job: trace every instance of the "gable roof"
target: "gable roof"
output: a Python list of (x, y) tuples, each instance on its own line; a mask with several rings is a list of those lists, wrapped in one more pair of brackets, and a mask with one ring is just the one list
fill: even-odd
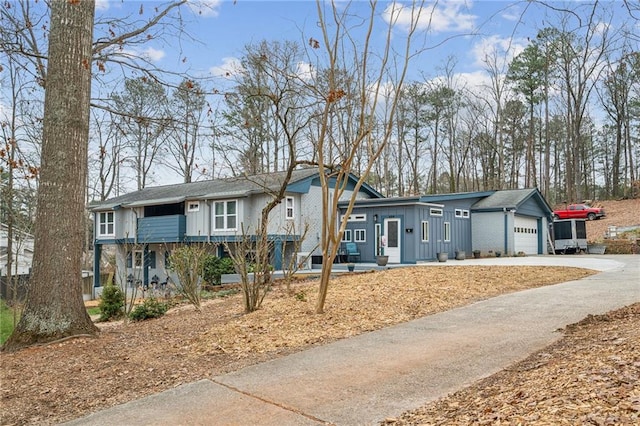
[(537, 188), (531, 188), (527, 189), (503, 190), (496, 191), (492, 194), (475, 203), (471, 208), (475, 211), (492, 211), (505, 209), (516, 209), (529, 199), (533, 197), (540, 207), (550, 215), (553, 210)]
[[(148, 187), (100, 202), (90, 203), (89, 209), (93, 211), (117, 209), (121, 207), (134, 207), (177, 203), (187, 200), (222, 199), (246, 197), (255, 194), (266, 193), (279, 190), (282, 183), (286, 176), (286, 172), (271, 172), (257, 175), (234, 177), (187, 183)], [(290, 182), (287, 188), (287, 192), (306, 193), (318, 175), (318, 168), (312, 167), (293, 171)], [(371, 187), (363, 185), (363, 190), (373, 196), (382, 196)]]
[(494, 189), (489, 191), (477, 192), (464, 192), (441, 194), (429, 194), (420, 196), (420, 201), (430, 203), (441, 203), (447, 201), (452, 201), (469, 199), (476, 198), (481, 198), (489, 196), (496, 192)]

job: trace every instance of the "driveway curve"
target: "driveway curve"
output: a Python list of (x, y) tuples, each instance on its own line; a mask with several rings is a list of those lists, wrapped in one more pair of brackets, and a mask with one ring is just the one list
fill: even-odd
[(640, 301), (640, 256), (607, 255), (603, 256), (577, 255), (479, 259), (424, 264), (424, 268), (458, 265), (539, 265), (584, 267), (601, 272), (584, 279), (504, 295), (395, 326), (317, 347), (276, 360), (252, 366), (235, 372), (190, 384), (93, 414), (67, 424), (72, 425), (309, 425), (329, 424), (342, 425), (373, 425), (448, 394), (503, 369), (560, 338), (558, 330), (591, 314), (601, 314)]

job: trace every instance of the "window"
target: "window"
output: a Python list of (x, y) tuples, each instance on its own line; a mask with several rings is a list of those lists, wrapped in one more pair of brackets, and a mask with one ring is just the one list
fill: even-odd
[(358, 229), (354, 230), (354, 241), (357, 242), (366, 242), (366, 229)]
[(347, 229), (348, 230), (345, 230), (343, 235), (342, 242), (351, 242), (352, 240), (351, 234), (351, 230)]
[(294, 198), (289, 196), (287, 196), (285, 200), (286, 212), (286, 219), (294, 219)]
[(470, 213), (469, 210), (463, 210), (463, 216), (464, 218), (468, 218), (470, 217)]
[(114, 216), (114, 212), (100, 212), (98, 215), (98, 236), (115, 236)]
[(365, 214), (352, 214), (348, 217), (347, 221), (350, 222), (363, 222), (367, 220), (367, 215)]
[(188, 205), (188, 209), (187, 207), (188, 212), (198, 212), (200, 209), (200, 203), (198, 202), (189, 202)]
[(429, 240), (429, 222), (427, 221), (422, 221), (421, 224), (421, 241), (424, 242), (428, 242)]
[(455, 209), (455, 217), (458, 218), (462, 218), (463, 216), (463, 211), (460, 209)]
[(140, 250), (135, 250), (133, 253), (134, 264), (133, 265), (134, 268), (142, 268), (143, 264), (143, 252)]
[(433, 216), (443, 216), (443, 210), (439, 208), (431, 208), (430, 211), (430, 215)]
[(451, 241), (451, 229), (450, 222), (444, 222), (444, 230), (443, 228), (444, 234), (444, 241), (447, 242)]
[(214, 211), (214, 230), (236, 230), (237, 226), (237, 201), (233, 200), (234, 201), (225, 201), (215, 202)]

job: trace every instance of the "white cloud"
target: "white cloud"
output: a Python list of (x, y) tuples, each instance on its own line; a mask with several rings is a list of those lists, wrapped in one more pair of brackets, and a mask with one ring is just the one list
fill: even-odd
[(305, 62), (298, 62), (296, 69), (296, 73), (299, 78), (305, 81), (310, 81), (316, 76), (316, 72), (311, 63)]
[(594, 29), (594, 33), (602, 35), (607, 34), (607, 33), (610, 28), (610, 24), (609, 24), (605, 22), (599, 22)]
[(209, 70), (214, 77), (230, 78), (242, 72), (243, 68), (241, 64), (239, 59), (234, 57), (226, 57), (222, 59), (223, 63), (219, 65), (211, 67)]
[[(478, 16), (468, 13), (473, 2), (466, 0), (442, 0), (431, 3), (425, 6), (420, 14), (419, 28), (435, 33), (439, 33), (459, 31), (472, 31), (475, 27), (475, 22)], [(411, 23), (412, 17), (412, 12), (410, 7), (405, 7), (395, 2), (388, 5), (383, 14), (383, 18), (388, 22), (392, 19), (394, 15), (398, 15), (397, 24), (407, 29)]]
[(486, 88), (492, 85), (491, 79), (487, 73), (483, 71), (474, 71), (476, 72), (464, 73), (460, 73), (456, 74), (456, 78), (460, 85), (464, 87), (468, 90), (474, 93), (479, 94), (486, 92)]
[(101, 11), (108, 10), (110, 6), (109, 1), (110, 0), (96, 0), (95, 4), (95, 8), (97, 11)]
[(142, 52), (141, 51), (141, 55), (147, 59), (152, 62), (157, 62), (161, 60), (165, 55), (165, 51), (152, 48), (153, 47), (149, 47)]
[(150, 62), (157, 62), (161, 60), (166, 54), (164, 50), (160, 50), (150, 47), (149, 47), (144, 50), (128, 49), (124, 49), (118, 53), (123, 56), (131, 58), (142, 58)]
[(188, 0), (187, 6), (191, 9), (194, 14), (205, 17), (217, 17), (219, 14), (219, 9), (222, 3), (222, 0)]
[(474, 65), (485, 68), (487, 58), (495, 58), (497, 61), (496, 65), (500, 68), (504, 67), (508, 63), (516, 56), (523, 51), (527, 44), (525, 39), (515, 39), (508, 37), (503, 37), (496, 35), (484, 37), (472, 46), (470, 52), (473, 58)]
[(507, 3), (503, 9), (499, 13), (499, 17), (507, 21), (514, 22), (519, 22), (523, 17), (523, 10), (521, 4), (517, 2), (515, 3)]

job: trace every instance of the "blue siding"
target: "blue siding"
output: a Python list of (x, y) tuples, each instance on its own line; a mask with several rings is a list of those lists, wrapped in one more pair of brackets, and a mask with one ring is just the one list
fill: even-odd
[(170, 215), (168, 216), (163, 216), (147, 217), (138, 219), (137, 234), (138, 242), (146, 244), (152, 243), (173, 242), (180, 242), (184, 241), (186, 233), (186, 215)]

